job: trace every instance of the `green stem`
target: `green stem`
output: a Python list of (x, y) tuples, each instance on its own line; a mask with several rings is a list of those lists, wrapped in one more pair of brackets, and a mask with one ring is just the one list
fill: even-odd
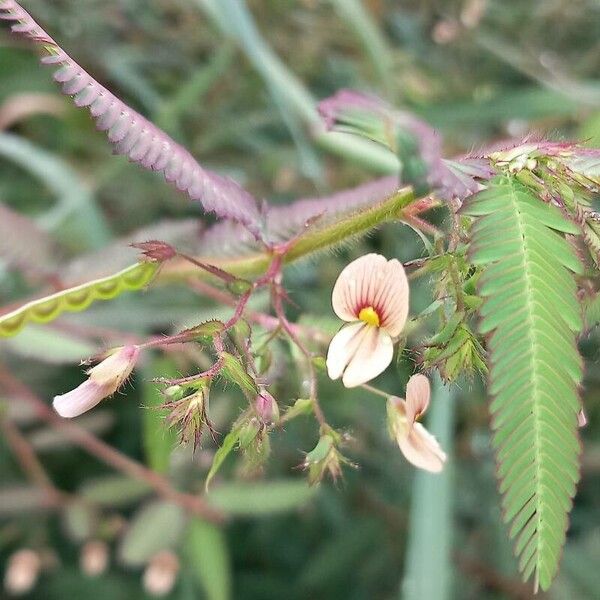
[[(17, 309), (0, 316), (0, 338), (14, 336), (27, 322), (48, 323), (64, 312), (75, 312), (85, 310), (94, 300), (106, 300), (114, 298), (127, 290), (135, 290), (146, 286), (152, 278), (161, 283), (197, 281), (215, 279), (215, 275), (183, 259), (170, 261), (164, 264), (141, 262), (113, 275), (76, 286), (27, 303)], [(384, 222), (394, 220), (401, 220), (408, 206), (415, 204), (412, 188), (405, 188), (378, 204), (343, 217), (337, 221), (319, 228), (314, 225), (286, 247), (267, 249), (237, 258), (198, 258), (199, 262), (209, 264), (236, 277), (249, 278), (263, 275), (264, 283), (271, 280), (270, 266), (276, 263), (279, 269), (282, 263), (287, 264), (327, 248), (333, 247), (365, 233)]]
[[(415, 201), (412, 188), (404, 188), (379, 204), (351, 214), (335, 222), (320, 228), (309, 229), (285, 254), (283, 262), (288, 264), (322, 250), (337, 246), (353, 238), (364, 234), (384, 222), (401, 219), (403, 210)], [(239, 277), (251, 277), (265, 272), (272, 259), (271, 252), (265, 251), (238, 258), (204, 258), (201, 260)], [(164, 266), (156, 279), (160, 282), (182, 281), (192, 276), (203, 279), (212, 277), (206, 272), (183, 262), (174, 262)]]

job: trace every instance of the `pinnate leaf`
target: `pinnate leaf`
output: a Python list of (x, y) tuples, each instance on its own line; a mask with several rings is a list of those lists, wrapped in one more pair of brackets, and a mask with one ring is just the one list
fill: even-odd
[(260, 217), (256, 202), (252, 196), (231, 179), (202, 168), (189, 152), (171, 139), (168, 135), (121, 101), (94, 79), (57, 44), (15, 0), (0, 0), (0, 19), (15, 23), (11, 27), (12, 32), (27, 38), (42, 47), (47, 54), (41, 62), (56, 69), (54, 77), (65, 95), (72, 96), (75, 106), (88, 108), (99, 130), (106, 132), (116, 154), (125, 155), (132, 161), (147, 169), (163, 173), (167, 181), (194, 200), (199, 200), (207, 211), (212, 211), (218, 216), (236, 220), (246, 225), (254, 234), (258, 235)]
[(580, 445), (577, 434), (577, 414), (580, 408), (578, 388), (582, 378), (582, 361), (578, 353), (576, 339), (582, 323), (573, 274), (581, 272), (581, 265), (563, 234), (576, 233), (577, 229), (556, 207), (544, 202), (511, 177), (498, 177), (491, 182), (489, 189), (469, 199), (462, 211), (476, 218), (472, 228), (471, 257), (473, 264), (483, 267), (478, 289), (483, 301), (480, 311), (480, 332), (488, 336), (487, 343), (490, 382), (493, 443), (497, 457), (499, 485), (503, 498), (503, 510), (524, 580), (533, 575), (535, 588), (548, 589), (557, 571), (579, 472)]

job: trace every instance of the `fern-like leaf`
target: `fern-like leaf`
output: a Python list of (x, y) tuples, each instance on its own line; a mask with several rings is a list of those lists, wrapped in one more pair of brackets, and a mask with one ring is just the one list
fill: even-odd
[(233, 219), (245, 224), (256, 236), (259, 231), (260, 215), (254, 198), (231, 179), (202, 168), (188, 151), (174, 141), (166, 134), (120, 100), (94, 79), (57, 44), (15, 0), (0, 0), (0, 19), (15, 23), (10, 27), (13, 33), (26, 37), (42, 47), (47, 54), (41, 61), (57, 69), (53, 77), (61, 86), (63, 93), (72, 97), (76, 107), (87, 107), (97, 124), (98, 129), (106, 132), (116, 154), (126, 155), (129, 159), (147, 169), (163, 173), (167, 181), (189, 196), (193, 200), (199, 200), (207, 211), (211, 211), (220, 217)]
[(577, 414), (580, 408), (578, 389), (582, 376), (582, 362), (576, 346), (576, 335), (583, 328), (573, 274), (581, 272), (581, 264), (562, 234), (578, 234), (578, 228), (565, 218), (558, 208), (540, 200), (525, 187), (511, 178), (499, 177), (491, 181), (489, 189), (469, 199), (463, 209), (466, 214), (476, 217), (472, 230), (471, 257), (474, 264), (483, 267), (479, 291), (484, 300), (481, 308), (480, 332), (488, 336), (492, 425), (505, 522), (510, 523), (510, 537), (515, 539), (515, 550), (524, 579), (533, 575), (535, 588), (547, 589), (557, 571), (579, 472), (580, 445), (577, 433)]

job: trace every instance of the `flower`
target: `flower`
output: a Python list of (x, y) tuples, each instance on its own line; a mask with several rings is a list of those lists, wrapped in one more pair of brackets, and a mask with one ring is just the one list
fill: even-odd
[(341, 375), (343, 384), (347, 387), (354, 387), (373, 379), (387, 368), (393, 358), (393, 341), (401, 332), (407, 319), (409, 304), (409, 290), (408, 281), (402, 264), (396, 259), (389, 260), (378, 254), (368, 254), (347, 265), (340, 274), (335, 284), (332, 295), (332, 307), (339, 318), (351, 324), (345, 326), (335, 335), (330, 344), (327, 357), (327, 368), (330, 379), (338, 379)]
[(417, 420), (428, 408), (430, 396), (430, 387), (428, 379), (420, 374), (415, 374), (409, 380), (406, 391), (406, 400), (392, 396), (388, 401), (388, 422), (390, 434), (397, 442), (406, 459), (419, 468), (436, 473), (440, 472), (447, 458), (436, 439)]
[(146, 591), (151, 595), (159, 597), (165, 596), (171, 592), (176, 582), (180, 566), (178, 557), (172, 551), (164, 550), (152, 557), (143, 574), (143, 584)]
[(94, 407), (102, 400), (114, 394), (123, 384), (130, 375), (138, 359), (140, 351), (139, 346), (126, 346), (116, 349), (104, 360), (94, 367), (87, 371), (88, 379), (75, 389), (62, 395), (55, 396), (53, 403), (54, 408), (59, 415), (66, 418), (72, 418), (80, 415)]
[(9, 594), (17, 596), (27, 594), (36, 584), (39, 574), (41, 566), (41, 560), (38, 553), (30, 549), (24, 548), (13, 553), (8, 559), (4, 580), (4, 587)]
[(83, 572), (90, 577), (96, 577), (102, 575), (107, 569), (109, 561), (109, 550), (108, 546), (104, 541), (98, 540), (89, 540), (82, 547), (80, 555), (80, 567)]

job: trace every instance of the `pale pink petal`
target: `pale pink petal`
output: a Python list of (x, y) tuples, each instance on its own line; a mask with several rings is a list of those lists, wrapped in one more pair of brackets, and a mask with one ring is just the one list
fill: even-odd
[(378, 295), (374, 298), (374, 302), (373, 306), (380, 316), (381, 322), (381, 326), (386, 329), (392, 337), (398, 336), (404, 328), (407, 318), (409, 310), (409, 287), (408, 280), (403, 265), (396, 259), (389, 260), (384, 268), (384, 275), (380, 283), (380, 287)]
[(358, 386), (374, 378), (385, 370), (391, 362), (393, 357), (393, 342), (390, 336), (384, 329), (369, 325), (365, 325), (364, 329), (359, 334), (360, 338), (358, 348), (351, 358), (344, 372), (342, 379), (343, 384), (349, 388)]
[(388, 426), (391, 437), (396, 440), (407, 435), (410, 428), (406, 416), (406, 403), (404, 399), (394, 396), (390, 396), (387, 403), (387, 412)]
[(437, 473), (442, 470), (447, 457), (434, 437), (419, 423), (415, 423), (408, 434), (403, 436), (399, 434), (397, 441), (402, 452), (408, 461), (417, 467), (432, 472)]
[(415, 374), (409, 379), (406, 390), (406, 417), (410, 425), (414, 423), (416, 419), (426, 411), (428, 407), (430, 398), (430, 385), (428, 380), (423, 374)]
[(56, 396), (53, 401), (54, 408), (59, 415), (65, 418), (71, 418), (79, 416), (94, 407), (101, 401), (112, 393), (110, 389), (93, 381), (88, 379), (75, 389), (62, 395)]
[(586, 426), (588, 422), (587, 417), (583, 408), (578, 412), (577, 419), (579, 428), (580, 427), (584, 427)]
[(140, 349), (138, 346), (124, 346), (114, 352), (96, 366), (88, 370), (88, 374), (91, 380), (101, 386), (106, 386), (111, 388), (110, 395), (116, 391), (130, 375), (139, 357)]
[(368, 306), (373, 306), (368, 301), (373, 298), (378, 287), (378, 283), (385, 275), (386, 258), (377, 254), (369, 254), (356, 259), (345, 267), (340, 274), (334, 286), (332, 297), (332, 305), (335, 312), (340, 319), (347, 321), (356, 320), (361, 309)]
[(343, 373), (347, 365), (355, 354), (362, 339), (361, 333), (367, 325), (363, 321), (345, 326), (335, 335), (330, 344), (327, 356), (327, 368), (329, 377), (334, 380), (339, 378)]

